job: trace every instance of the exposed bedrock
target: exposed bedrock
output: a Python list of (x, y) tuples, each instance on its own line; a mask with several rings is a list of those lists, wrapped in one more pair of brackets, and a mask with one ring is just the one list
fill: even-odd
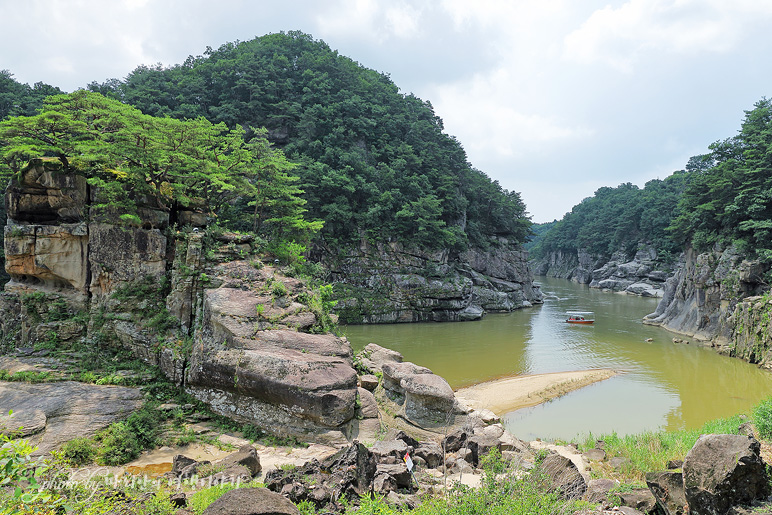
[[(763, 278), (766, 269), (758, 262), (748, 260), (733, 248), (700, 254), (689, 248), (685, 254), (684, 264), (666, 284), (664, 296), (654, 313), (647, 315), (644, 322), (666, 328), (718, 346), (726, 353), (731, 353), (733, 334), (740, 328), (736, 327), (742, 316), (732, 317), (745, 298), (761, 294), (765, 286)], [(754, 355), (761, 355), (757, 350)]]
[(662, 297), (664, 293), (664, 282), (671, 276), (676, 265), (664, 263), (657, 259), (657, 250), (649, 246), (642, 246), (631, 259), (625, 252), (616, 252), (610, 256), (592, 254), (581, 249), (576, 252), (555, 252), (546, 258), (534, 264), (535, 274), (568, 279), (581, 284), (588, 284), (590, 287), (648, 297)]
[[(205, 251), (203, 233), (195, 230), (172, 232), (172, 221), (199, 227), (207, 220), (204, 213), (167, 206), (154, 197), (133, 197), (137, 215), (121, 217), (82, 176), (64, 172), (59, 163), (37, 160), (7, 189), (8, 223), (5, 230), (6, 268), (11, 278), (0, 301), (4, 315), (0, 328), (3, 337), (27, 347), (54, 333), (62, 344), (80, 340), (129, 349), (134, 356), (159, 367), (168, 377), (219, 412), (278, 434), (311, 440), (342, 441), (349, 430), (357, 399), (357, 378), (352, 366), (352, 351), (347, 341), (332, 334), (308, 334), (321, 328), (323, 314), (304, 303), (312, 293), (297, 279), (286, 277), (272, 267), (261, 268), (243, 259), (252, 253), (252, 236), (229, 233), (219, 234)], [(185, 340), (195, 342), (191, 353), (184, 348)], [(167, 276), (171, 281), (167, 288), (162, 287)]]
[[(297, 331), (296, 326), (306, 320), (315, 320), (315, 315), (302, 304), (292, 301), (292, 292), (303, 288), (296, 279), (281, 278), (269, 267), (245, 273), (246, 262), (234, 261), (216, 265), (211, 287), (203, 290), (203, 304), (199, 319), (201, 323), (189, 365), (186, 387), (190, 393), (209, 404), (221, 414), (260, 425), (273, 433), (329, 442), (343, 441), (353, 418), (357, 393), (357, 377), (352, 365), (352, 350), (346, 339), (330, 334), (310, 334)], [(272, 299), (264, 286), (269, 277), (273, 281), (285, 281), (286, 299)]]
[(324, 262), (332, 270), (339, 301), (337, 309), (342, 321), (349, 323), (386, 323), (436, 321), (461, 321), (478, 320), (487, 312), (508, 312), (542, 302), (541, 292), (532, 284), (532, 275), (527, 262), (527, 253), (517, 245), (502, 239), (493, 242), (489, 250), (471, 249), (453, 257), (448, 250), (432, 252), (406, 248), (396, 243), (372, 245), (363, 242), (360, 246), (339, 249), (324, 256)]

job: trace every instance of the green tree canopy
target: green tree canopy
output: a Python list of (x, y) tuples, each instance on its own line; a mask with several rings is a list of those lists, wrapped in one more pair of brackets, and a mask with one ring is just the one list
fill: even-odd
[[(246, 143), (243, 128), (228, 129), (224, 123), (213, 124), (203, 117), (185, 120), (147, 115), (135, 108), (93, 92), (81, 90), (71, 94), (48, 97), (38, 115), (18, 116), (0, 123), (0, 139), (3, 143), (2, 158), (12, 172), (20, 172), (31, 158), (46, 157), (58, 159), (65, 169), (77, 170), (87, 176), (90, 184), (97, 187), (104, 207), (130, 216), (136, 213), (135, 199), (148, 194), (171, 205), (203, 204), (216, 214), (228, 203), (242, 197), (264, 205), (254, 224), (269, 227), (285, 236), (289, 229), (301, 232), (319, 230), (319, 223), (302, 223), (303, 202), (299, 197), (302, 191), (291, 185), (297, 179), (287, 174), (293, 167), (279, 150), (273, 149), (261, 130), (252, 130), (252, 140)], [(271, 190), (260, 189), (271, 173)]]
[(166, 68), (158, 66), (137, 68), (125, 80), (89, 84), (89, 88), (134, 105), (147, 114), (185, 118), (205, 117), (215, 123), (225, 123), (229, 128), (249, 127), (267, 127), (266, 137), (281, 147), (289, 158), (300, 165), (296, 168), (311, 217), (326, 220), (322, 235), (327, 243), (357, 241), (364, 236), (372, 240), (395, 240), (424, 246), (465, 248), (469, 244), (485, 246), (498, 236), (523, 242), (531, 226), (519, 194), (507, 191), (470, 165), (458, 140), (443, 133), (443, 125), (430, 103), (409, 94), (403, 94), (387, 75), (368, 69), (299, 31), (263, 36), (247, 42), (228, 43), (215, 50), (208, 48), (203, 56), (190, 57), (182, 64)]
[(679, 206), (680, 213), (669, 227), (678, 243), (691, 244), (702, 251), (716, 245), (723, 247), (730, 244), (735, 244), (745, 251), (759, 256), (768, 262), (772, 262), (772, 102), (766, 98), (754, 104), (754, 109), (745, 112), (745, 117), (738, 135), (711, 145), (709, 154), (695, 158), (690, 163), (694, 170)]

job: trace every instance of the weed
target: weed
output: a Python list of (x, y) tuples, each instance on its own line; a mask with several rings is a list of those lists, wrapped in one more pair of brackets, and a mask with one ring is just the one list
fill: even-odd
[(68, 463), (74, 466), (81, 466), (93, 463), (97, 456), (97, 444), (93, 439), (85, 437), (80, 437), (69, 441), (64, 444), (61, 449), (61, 457)]
[(758, 404), (753, 410), (752, 414), (755, 427), (760, 437), (764, 439), (772, 439), (772, 397), (769, 397)]

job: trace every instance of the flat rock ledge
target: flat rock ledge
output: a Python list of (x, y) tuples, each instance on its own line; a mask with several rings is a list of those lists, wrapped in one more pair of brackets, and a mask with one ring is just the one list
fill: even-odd
[[(139, 389), (119, 386), (94, 385), (70, 381), (34, 384), (15, 382), (0, 382), (0, 402), (3, 412), (0, 416), (0, 432), (13, 433), (22, 428), (20, 436), (28, 438), (31, 444), (38, 447), (34, 455), (42, 455), (77, 437), (91, 436), (116, 421), (124, 419), (132, 412), (141, 406), (143, 395)], [(12, 415), (8, 415), (9, 410), (13, 411)]]

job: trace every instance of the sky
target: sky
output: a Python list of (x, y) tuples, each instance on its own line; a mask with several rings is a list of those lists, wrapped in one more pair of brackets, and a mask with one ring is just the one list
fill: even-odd
[(471, 163), (507, 189), (520, 192), (534, 223), (557, 220), (600, 187), (630, 182), (639, 186), (683, 168), (690, 156), (706, 153), (710, 143), (736, 135), (746, 111), (764, 96), (771, 96), (772, 0), (295, 0), (288, 2), (253, 0), (0, 0), (0, 69), (8, 69), (18, 81), (31, 84), (40, 81), (70, 91), (112, 78), (123, 79), (139, 65), (173, 65), (230, 41), (246, 41), (265, 34), (300, 29), (366, 67), (388, 74), (401, 91), (429, 101), (444, 122), (445, 132), (456, 137), (464, 147)]

